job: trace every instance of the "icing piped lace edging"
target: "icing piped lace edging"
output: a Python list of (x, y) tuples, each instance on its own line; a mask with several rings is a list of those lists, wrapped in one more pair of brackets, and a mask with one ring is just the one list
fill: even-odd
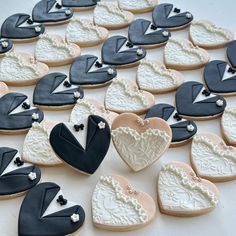
[(33, 122), (32, 125), (32, 129), (34, 130), (38, 130), (42, 131), (46, 134), (48, 139), (49, 139), (50, 133), (49, 129), (47, 129), (44, 125), (39, 123), (40, 122)]
[(236, 116), (236, 107), (226, 107), (224, 113), (224, 114), (228, 114), (226, 113)]

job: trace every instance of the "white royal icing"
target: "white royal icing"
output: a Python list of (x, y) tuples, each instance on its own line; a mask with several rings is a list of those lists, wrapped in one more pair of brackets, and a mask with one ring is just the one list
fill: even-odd
[(230, 67), (228, 64), (227, 64), (225, 68), (224, 75), (223, 73), (222, 81), (229, 79), (236, 79), (236, 74), (232, 74), (232, 73), (228, 71)]
[(170, 116), (166, 121), (169, 125), (171, 125), (186, 121), (187, 120), (181, 117), (181, 120), (178, 120), (174, 118), (174, 116), (177, 112), (178, 115), (178, 111), (175, 109)]
[(226, 108), (222, 116), (222, 120), (221, 120), (223, 128), (224, 133), (228, 138), (234, 142), (236, 142), (236, 107), (226, 107)]
[(129, 9), (143, 9), (151, 7), (154, 5), (153, 2), (153, 0), (137, 0), (139, 1), (135, 0), (119, 0), (119, 4), (120, 8)]
[(64, 84), (65, 81), (68, 81), (69, 82), (68, 78), (66, 78), (52, 91), (50, 92), (55, 94), (56, 93), (64, 92), (68, 90), (73, 90), (71, 89), (79, 88), (79, 85), (77, 85), (71, 84), (70, 87), (66, 87)]
[(120, 127), (112, 130), (112, 138), (117, 150), (121, 156), (125, 161), (130, 166), (136, 171), (138, 171), (150, 165), (161, 156), (168, 146), (169, 142), (171, 141), (171, 137), (166, 132), (161, 130), (148, 128), (145, 132), (140, 133), (137, 131), (129, 127)]
[(211, 93), (207, 96), (204, 95), (203, 92), (205, 89), (206, 88), (202, 87), (201, 91), (200, 91), (194, 100), (193, 103), (201, 102), (201, 101), (209, 99), (214, 97), (217, 96)]
[(17, 114), (23, 112), (35, 109), (35, 107), (31, 105), (30, 106), (30, 108), (28, 109), (24, 109), (22, 105), (24, 104), (22, 103), (30, 104), (29, 100), (27, 97), (24, 101), (23, 101), (8, 114), (10, 115)]
[(101, 224), (105, 224), (115, 226), (127, 226), (144, 223), (148, 221), (148, 216), (147, 212), (144, 208), (138, 201), (137, 199), (131, 197), (124, 194), (124, 191), (117, 180), (116, 180), (111, 176), (101, 176), (100, 180), (96, 186), (92, 198), (92, 203), (93, 219), (94, 223)]
[[(163, 209), (168, 210), (181, 211), (185, 211), (202, 210), (206, 208), (210, 208), (215, 206), (218, 202), (218, 199), (214, 192), (210, 190), (205, 186), (201, 184), (201, 182), (192, 181), (190, 176), (188, 176), (186, 171), (181, 168), (176, 166), (172, 164), (168, 164), (164, 166), (160, 172), (159, 176), (158, 185), (159, 195)], [(192, 178), (197, 178), (196, 176)]]

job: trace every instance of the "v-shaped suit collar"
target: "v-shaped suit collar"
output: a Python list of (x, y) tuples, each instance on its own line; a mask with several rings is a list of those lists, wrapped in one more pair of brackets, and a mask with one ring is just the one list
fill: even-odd
[(15, 156), (17, 154), (17, 150), (5, 147), (6, 148), (1, 148), (0, 151), (0, 176), (6, 168)]

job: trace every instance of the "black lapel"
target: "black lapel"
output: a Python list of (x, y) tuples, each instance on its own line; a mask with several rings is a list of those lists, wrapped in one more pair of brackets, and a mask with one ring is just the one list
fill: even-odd
[(6, 168), (15, 156), (17, 154), (17, 150), (11, 148), (4, 147), (0, 148), (0, 176)]

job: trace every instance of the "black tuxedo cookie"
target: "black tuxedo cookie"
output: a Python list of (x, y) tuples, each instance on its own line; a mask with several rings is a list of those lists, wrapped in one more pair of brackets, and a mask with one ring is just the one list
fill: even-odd
[(5, 38), (9, 38), (15, 41), (23, 41), (34, 40), (38, 38), (45, 30), (45, 28), (43, 24), (33, 22), (31, 18), (30, 19), (30, 15), (21, 13), (17, 13), (8, 17), (3, 23), (1, 27), (1, 37)]
[(13, 49), (13, 42), (9, 39), (0, 39), (0, 57), (4, 55), (6, 53)]
[(226, 100), (222, 97), (218, 95), (214, 95), (204, 88), (204, 85), (198, 82), (190, 81), (191, 82), (186, 82), (179, 87), (176, 93), (175, 97), (176, 107), (179, 114), (183, 116), (198, 120), (211, 119), (221, 115), (224, 110), (226, 106)]
[(171, 146), (175, 146), (179, 145), (184, 144), (190, 140), (196, 133), (197, 131), (197, 127), (195, 123), (193, 121), (184, 119), (179, 115), (174, 106), (168, 104), (160, 103), (161, 104), (157, 104), (150, 108), (145, 117), (145, 119), (148, 118), (155, 117), (164, 119), (170, 125), (172, 132), (172, 139)]
[(146, 56), (146, 51), (144, 48), (135, 46), (130, 42), (128, 41), (126, 37), (122, 36), (112, 36), (105, 41), (102, 48), (102, 59), (104, 64), (113, 65), (119, 67), (127, 67), (134, 66), (142, 59)]
[(215, 60), (210, 62), (205, 66), (204, 73), (204, 77), (205, 83), (207, 87), (211, 92), (222, 95), (226, 96), (227, 95), (234, 95), (236, 92), (236, 67), (235, 69), (233, 68), (224, 61), (219, 60)]
[(45, 76), (39, 81), (35, 87), (33, 97), (33, 102), (36, 106), (51, 110), (54, 109), (56, 110), (61, 109), (67, 109), (73, 107), (77, 100), (83, 98), (84, 94), (83, 90), (77, 85), (72, 85), (67, 78), (67, 75), (60, 73), (54, 72), (56, 73), (51, 73)]
[(83, 119), (79, 124), (65, 123), (61, 123), (55, 126), (52, 130), (50, 136), (50, 142), (52, 147), (54, 151), (60, 159), (75, 169), (83, 173), (88, 174), (93, 174), (99, 166), (103, 160), (108, 150), (110, 143), (110, 130), (109, 125), (106, 120), (101, 117), (95, 115), (91, 115)]
[(177, 8), (172, 4), (166, 3), (161, 4), (157, 5), (153, 11), (152, 15), (153, 21), (156, 26), (160, 28), (164, 28), (175, 29), (182, 28), (190, 24), (193, 19), (193, 15), (189, 12), (181, 12), (181, 9)]
[(153, 47), (162, 45), (166, 43), (171, 35), (167, 30), (156, 27), (151, 21), (143, 19), (136, 19), (130, 26), (128, 30), (128, 34), (129, 40), (132, 44), (137, 45), (142, 45), (148, 47)]
[(236, 40), (233, 41), (228, 45), (227, 50), (227, 56), (228, 60), (232, 67), (236, 69)]
[(72, 7), (78, 10), (85, 10), (95, 7), (97, 3), (100, 0), (62, 0), (62, 5), (66, 7)]
[(56, 24), (66, 22), (73, 16), (73, 12), (72, 9), (68, 8), (64, 8), (62, 5), (61, 6), (57, 0), (40, 0), (34, 7), (32, 13), (32, 17), (35, 22), (39, 22), (47, 24)]
[(87, 87), (94, 86), (92, 87), (104, 85), (110, 82), (117, 74), (117, 72), (115, 68), (103, 64), (98, 61), (98, 57), (93, 55), (85, 55), (78, 57), (73, 63), (70, 68), (70, 80), (72, 84), (78, 84), (82, 86), (89, 86)]
[(44, 116), (42, 111), (37, 108), (31, 106), (27, 97), (27, 96), (21, 93), (8, 93), (1, 97), (0, 98), (0, 133), (12, 134), (25, 132), (30, 128), (31, 128), (33, 122), (38, 121), (36, 122), (40, 122), (42, 121)]
[(28, 192), (21, 206), (19, 215), (18, 226), (18, 232), (19, 236), (60, 236), (71, 235), (81, 228), (85, 220), (85, 213), (82, 207), (76, 203), (69, 201), (63, 194), (60, 187), (56, 184), (51, 182), (46, 182), (38, 185)]
[(5, 199), (19, 196), (28, 190), (32, 188), (40, 181), (41, 175), (40, 169), (36, 166), (31, 164), (26, 163), (21, 159), (20, 155), (17, 150), (12, 148), (6, 147), (0, 147), (0, 200), (1, 198)]

